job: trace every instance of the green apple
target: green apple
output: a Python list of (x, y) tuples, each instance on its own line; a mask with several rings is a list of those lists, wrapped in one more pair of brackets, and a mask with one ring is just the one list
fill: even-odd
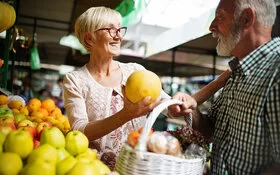
[(11, 109), (7, 106), (0, 106), (0, 118), (5, 116), (10, 117), (14, 118), (13, 117), (13, 113)]
[(64, 175), (68, 173), (74, 166), (77, 162), (76, 158), (73, 157), (73, 156), (69, 156), (67, 157), (61, 161), (56, 165), (56, 175)]
[(111, 171), (108, 166), (104, 164), (101, 160), (97, 159), (93, 161), (93, 164), (96, 170), (97, 170), (101, 173), (99, 174), (107, 174), (111, 172)]
[(68, 175), (101, 175), (99, 171), (96, 169), (95, 168), (93, 164), (91, 163), (89, 163), (77, 162), (74, 166), (67, 174)]
[(69, 156), (71, 156), (70, 153), (67, 152), (65, 148), (58, 148), (57, 150), (58, 156), (57, 163), (58, 163), (64, 159)]
[(36, 128), (36, 126), (32, 121), (27, 119), (25, 119), (21, 120), (21, 121), (17, 123), (17, 127), (27, 126), (31, 126), (35, 128)]
[(16, 123), (16, 124), (25, 119), (26, 119), (26, 118), (25, 114), (21, 113), (18, 113), (14, 114), (14, 119)]
[(14, 131), (13, 131), (8, 134), (4, 143), (4, 151), (7, 152), (14, 152), (20, 155), (21, 158), (24, 159), (32, 152), (34, 146), (33, 143), (33, 139), (29, 133), (27, 131), (23, 130), (16, 130)]
[(37, 148), (32, 151), (27, 160), (28, 164), (33, 162), (37, 160), (38, 159), (45, 160), (43, 161), (49, 162), (53, 164), (56, 164), (58, 155), (57, 154), (57, 150), (52, 146), (48, 144), (40, 144)]
[(1, 174), (6, 175), (4, 174), (14, 175), (19, 174), (23, 166), (23, 163), (20, 156), (18, 154), (11, 152), (5, 152), (1, 154), (0, 155), (0, 174), (3, 175)]
[(22, 170), (21, 175), (36, 175), (40, 174), (49, 175), (54, 175), (56, 174), (55, 169), (55, 164), (54, 164), (43, 159), (37, 159), (33, 161), (29, 163), (29, 161)]
[(75, 156), (86, 151), (89, 145), (89, 142), (87, 137), (81, 132), (77, 130), (73, 130), (69, 132), (68, 132), (65, 138), (66, 142), (65, 149), (73, 156)]
[(36, 128), (38, 136), (39, 140), (40, 138), (40, 137), (44, 129), (49, 128), (53, 127), (51, 126), (53, 125), (49, 122), (43, 121), (38, 123)]
[(76, 156), (77, 161), (79, 162), (88, 163), (92, 163), (94, 160), (89, 157), (85, 154), (80, 154)]
[(24, 126), (18, 127), (18, 130), (25, 130), (32, 136), (33, 140), (36, 136), (37, 135), (36, 128), (28, 125), (29, 126)]
[(93, 162), (97, 157), (97, 151), (93, 149), (89, 148), (86, 148), (88, 149), (84, 152), (77, 155), (76, 157), (78, 161), (89, 162)]
[(48, 128), (44, 129), (40, 137), (40, 142), (41, 144), (45, 144), (46, 143), (51, 145), (57, 149), (60, 148), (64, 148), (65, 146), (65, 137), (61, 130), (56, 127), (50, 127), (52, 128)]

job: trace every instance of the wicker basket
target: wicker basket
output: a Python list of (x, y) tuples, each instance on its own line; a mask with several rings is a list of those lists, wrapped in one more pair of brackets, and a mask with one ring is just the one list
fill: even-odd
[(162, 103), (155, 108), (149, 115), (146, 123), (144, 127), (138, 143), (134, 149), (130, 147), (127, 143), (124, 144), (121, 151), (114, 170), (118, 172), (122, 175), (201, 175), (203, 172), (205, 162), (205, 158), (187, 159), (179, 158), (174, 156), (149, 152), (147, 152), (146, 148), (146, 143), (148, 136), (148, 132), (152, 127), (156, 119), (161, 112), (167, 107), (174, 104), (182, 104), (182, 102), (177, 100), (169, 100)]

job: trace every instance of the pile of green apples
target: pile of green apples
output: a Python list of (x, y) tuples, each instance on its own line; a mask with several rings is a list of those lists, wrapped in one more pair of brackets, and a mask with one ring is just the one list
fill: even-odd
[(61, 130), (54, 126), (48, 128), (44, 128), (40, 136), (39, 145), (35, 145), (33, 135), (27, 130), (20, 128), (13, 130), (7, 134), (0, 132), (0, 175), (18, 175), (16, 174), (24, 175), (67, 175), (108, 175), (112, 173), (114, 174), (117, 172), (111, 172), (109, 168), (104, 163), (100, 161), (96, 150), (88, 148), (89, 142), (87, 137), (81, 132), (77, 130), (71, 130), (65, 135)]

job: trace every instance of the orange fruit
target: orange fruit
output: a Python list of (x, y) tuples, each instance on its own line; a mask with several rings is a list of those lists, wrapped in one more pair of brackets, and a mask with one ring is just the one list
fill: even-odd
[(129, 133), (127, 140), (129, 145), (134, 148), (137, 144), (139, 140), (140, 137), (140, 133), (137, 131), (133, 131)]
[[(148, 134), (148, 136), (151, 136), (153, 132), (153, 128), (152, 130), (151, 128)], [(141, 134), (143, 130), (143, 127), (139, 129), (138, 132)]]
[(1, 94), (0, 97), (0, 106), (3, 105), (7, 104), (8, 100), (8, 96)]
[(28, 106), (24, 106), (20, 111), (21, 114), (22, 112), (25, 116), (29, 115), (29, 113)]
[(31, 114), (31, 118), (36, 119), (42, 119), (42, 120), (48, 117), (45, 117), (43, 113), (38, 110), (37, 111), (33, 111)]
[(70, 130), (71, 128), (71, 126), (69, 122), (69, 120), (65, 115), (66, 119), (63, 123), (64, 124), (64, 128), (67, 130)]
[(62, 115), (62, 112), (60, 108), (56, 107), (51, 111), (51, 114), (49, 115), (56, 116), (54, 117)]
[(56, 115), (55, 118), (57, 120), (61, 123), (63, 123), (68, 119), (65, 115), (61, 114), (60, 115)]
[(138, 70), (133, 73), (128, 77), (125, 88), (125, 92), (127, 97), (131, 102), (135, 103), (139, 101), (148, 96), (152, 97), (151, 98), (150, 103), (153, 102), (159, 97), (162, 87), (160, 78), (153, 72), (148, 70)]
[(24, 104), (19, 100), (10, 100), (12, 101), (8, 102), (8, 107), (12, 109), (14, 109), (21, 110), (22, 108), (23, 106), (24, 108)]
[(29, 100), (28, 104), (28, 108), (29, 112), (37, 111), (41, 106), (41, 101), (37, 98), (31, 98), (33, 99)]
[(41, 107), (42, 108), (40, 108), (36, 111), (42, 114), (44, 119), (48, 117), (49, 115), (48, 111), (46, 110), (48, 109), (45, 109)]
[(47, 110), (50, 115), (51, 113), (55, 108), (56, 106), (54, 100), (53, 100), (49, 98), (44, 100), (41, 102), (41, 107)]

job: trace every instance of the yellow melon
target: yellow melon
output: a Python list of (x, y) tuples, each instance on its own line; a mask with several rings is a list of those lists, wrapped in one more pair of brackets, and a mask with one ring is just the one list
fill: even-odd
[(133, 73), (128, 77), (125, 88), (125, 92), (127, 97), (131, 102), (135, 103), (139, 101), (148, 96), (152, 97), (151, 98), (150, 103), (153, 102), (159, 97), (162, 87), (160, 78), (153, 72), (148, 70), (138, 70)]

